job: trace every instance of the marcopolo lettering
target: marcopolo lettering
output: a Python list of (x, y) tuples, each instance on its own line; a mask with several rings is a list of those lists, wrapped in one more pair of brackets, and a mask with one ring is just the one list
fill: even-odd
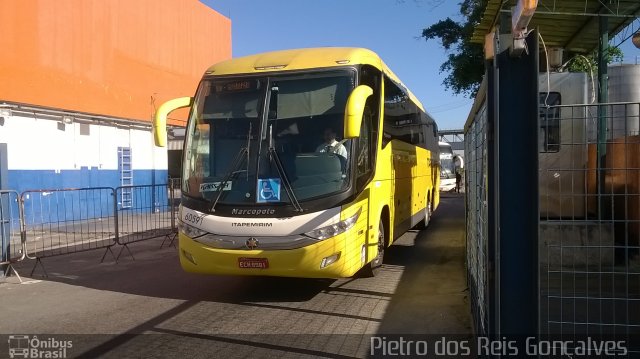
[(232, 222), (232, 227), (272, 227), (273, 224), (271, 223), (261, 223), (243, 222)]
[(232, 210), (232, 214), (235, 215), (271, 215), (275, 214), (275, 210), (273, 209), (239, 209), (235, 208), (233, 209)]

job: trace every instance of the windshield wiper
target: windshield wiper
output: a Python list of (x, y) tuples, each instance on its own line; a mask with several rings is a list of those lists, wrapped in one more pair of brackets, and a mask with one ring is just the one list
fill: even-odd
[(253, 123), (249, 122), (249, 130), (247, 136), (246, 155), (246, 167), (245, 169), (247, 182), (249, 179), (249, 170), (250, 154), (251, 136), (252, 128), (252, 124)]
[(283, 183), (285, 190), (291, 201), (291, 203), (295, 208), (296, 211), (303, 212), (303, 209), (294, 193), (293, 189), (284, 169), (284, 168), (277, 152), (273, 144), (273, 123), (269, 127), (269, 137), (268, 152), (270, 161), (274, 163), (280, 177)]
[[(250, 146), (252, 126), (251, 122), (249, 122), (249, 130), (247, 136), (247, 146), (240, 148), (239, 152), (236, 155), (231, 165), (229, 170), (225, 176), (223, 180), (218, 187), (218, 193), (215, 199), (210, 208), (210, 212), (215, 212), (215, 207), (220, 199), (224, 188), (231, 178), (234, 175), (241, 172), (246, 171), (247, 181), (249, 177), (249, 162)], [(238, 170), (244, 159), (246, 159), (247, 166), (245, 170)]]
[(229, 170), (225, 176), (222, 182), (220, 182), (217, 188), (218, 189), (218, 193), (215, 199), (210, 208), (210, 212), (215, 212), (215, 207), (220, 199), (223, 191), (232, 176), (242, 171), (237, 170), (240, 166), (245, 158), (245, 153), (248, 153), (248, 149), (246, 147), (242, 147), (236, 155)]

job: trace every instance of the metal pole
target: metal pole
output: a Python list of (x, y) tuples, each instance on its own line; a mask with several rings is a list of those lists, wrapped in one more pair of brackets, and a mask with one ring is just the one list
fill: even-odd
[(169, 179), (169, 189), (170, 213), (171, 227), (172, 231), (176, 231), (175, 216), (175, 197), (174, 192), (175, 180), (173, 179)]
[[(0, 254), (1, 252), (0, 262), (7, 262), (11, 259), (10, 248), (10, 233), (9, 229), (11, 225), (8, 204), (9, 204), (10, 194), (9, 192), (6, 193), (0, 192), (0, 235), (1, 243)], [(0, 278), (3, 277), (9, 264), (0, 265)], [(7, 200), (5, 202), (5, 196)]]
[(598, 205), (598, 218), (603, 219), (604, 210), (603, 205), (605, 201), (603, 195), (605, 192), (605, 168), (607, 132), (607, 108), (604, 104), (608, 102), (608, 66), (607, 62), (608, 40), (608, 16), (599, 16), (599, 34), (598, 59), (598, 78), (599, 82), (598, 91), (598, 104), (597, 147), (597, 185), (599, 198)]
[[(11, 225), (9, 212), (10, 194), (6, 193), (8, 197), (6, 209), (4, 198), (0, 193), (0, 262), (10, 261), (10, 233), (9, 229)], [(0, 146), (0, 190), (8, 189), (8, 158), (7, 144), (3, 142)], [(3, 277), (8, 265), (0, 265), (0, 277)], [(6, 221), (9, 225), (5, 225), (5, 216), (7, 216)]]
[(114, 189), (112, 187), (113, 205), (114, 222), (115, 240), (116, 244), (120, 244), (119, 239), (119, 224), (118, 205), (117, 196), (118, 188)]
[[(505, 336), (516, 338), (538, 334), (539, 293), (538, 282), (538, 223), (539, 219), (538, 202), (538, 113), (539, 109), (538, 88), (538, 32), (533, 30), (526, 38), (529, 53), (518, 58), (511, 57), (507, 50), (496, 56), (498, 74), (496, 88), (498, 99), (493, 132), (494, 136), (494, 189), (494, 232), (495, 242), (494, 253), (495, 261), (497, 322), (495, 327), (495, 340)], [(518, 343), (520, 354), (525, 352), (524, 343)]]
[(26, 239), (26, 221), (25, 216), (24, 201), (21, 194), (17, 194), (18, 201), (19, 217), (20, 233), (22, 253), (22, 260), (27, 256)]

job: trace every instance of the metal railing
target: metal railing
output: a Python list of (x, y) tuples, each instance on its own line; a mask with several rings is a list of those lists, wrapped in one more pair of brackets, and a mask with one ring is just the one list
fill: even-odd
[(465, 136), (465, 160), (466, 164), (465, 173), (466, 205), (467, 212), (466, 219), (467, 229), (466, 233), (467, 239), (466, 253), (468, 273), (468, 283), (476, 333), (487, 336), (489, 315), (488, 303), (487, 258), (488, 235), (487, 180), (487, 121), (486, 104), (484, 104), (476, 115), (474, 120), (467, 129)]
[(94, 188), (43, 190), (31, 190), (22, 192), (21, 196), (24, 207), (24, 217), (27, 239), (26, 244), (28, 257), (40, 258), (102, 248), (114, 245), (117, 233), (113, 209), (114, 195), (114, 190), (108, 187)]
[[(523, 351), (524, 343), (517, 340), (518, 335), (536, 335), (538, 331), (538, 234), (538, 186), (537, 175), (538, 101), (539, 95), (536, 84), (539, 80), (537, 58), (530, 53), (516, 58), (501, 49), (490, 62), (465, 124), (466, 248), (466, 259), (469, 294), (475, 334), (495, 340), (515, 340)], [(535, 29), (525, 40), (529, 49), (539, 49)]]
[(168, 186), (169, 192), (171, 217), (171, 226), (173, 233), (165, 237), (161, 245), (161, 249), (167, 240), (169, 240), (168, 246), (175, 246), (175, 239), (177, 238), (178, 234), (177, 222), (179, 205), (181, 196), (181, 188), (182, 178), (170, 178)]
[(0, 267), (3, 271), (0, 275), (6, 277), (11, 271), (19, 277), (17, 271), (13, 268), (13, 264), (23, 260), (26, 254), (25, 247), (25, 240), (22, 217), (20, 211), (21, 207), (20, 200), (20, 196), (18, 192), (9, 190), (0, 190)]
[(125, 208), (118, 204), (116, 206), (118, 230), (117, 243), (124, 246), (121, 250), (125, 249), (128, 244), (144, 240), (163, 236), (167, 237), (173, 235), (177, 230), (175, 218), (174, 204), (174, 195), (172, 186), (164, 184), (160, 185), (126, 186), (115, 188), (116, 198), (121, 198), (120, 194), (124, 191), (130, 193), (131, 199), (129, 205)]
[(26, 238), (26, 254), (29, 259), (36, 259), (31, 275), (43, 258), (104, 248), (106, 248), (102, 260), (116, 243), (117, 235), (117, 226), (114, 211), (114, 189), (109, 187), (92, 188), (37, 190), (29, 190), (21, 193), (23, 208)]
[[(539, 318), (538, 334), (543, 337), (566, 339), (583, 339), (589, 336), (625, 341), (629, 353), (640, 354), (640, 310), (640, 227), (640, 103), (607, 103), (609, 104), (542, 106), (539, 110), (538, 187), (539, 195), (537, 223), (537, 253), (531, 253), (531, 258), (537, 255), (539, 293), (537, 299)], [(492, 302), (504, 287), (492, 277), (492, 255), (505, 255), (500, 248), (491, 247), (498, 236), (491, 229), (495, 225), (490, 213), (495, 209), (498, 187), (493, 187), (493, 194), (487, 192), (496, 180), (509, 181), (509, 167), (500, 174), (491, 169), (491, 152), (495, 142), (495, 133), (487, 123), (486, 104), (479, 101), (465, 129), (467, 241), (466, 256), (471, 305), (476, 334), (483, 335), (491, 332), (497, 317)], [(503, 198), (513, 193), (502, 193)]]
[[(111, 253), (116, 262), (125, 248), (134, 257), (127, 245), (132, 243), (164, 236), (162, 247), (168, 238), (173, 245), (177, 232), (177, 223), (176, 219), (179, 197), (179, 180), (173, 180), (168, 184), (128, 186), (115, 188), (108, 187), (28, 190), (21, 193), (14, 191), (0, 191), (0, 220), (1, 248), (0, 267), (7, 272), (11, 269), (17, 275), (11, 264), (26, 259), (36, 260), (30, 275), (32, 275), (39, 264), (47, 276), (42, 262), (43, 258), (99, 249), (105, 249), (101, 262), (105, 259), (107, 253)], [(121, 206), (118, 200), (123, 189), (131, 194), (130, 206)], [(122, 247), (117, 257), (112, 250), (114, 246)]]
[(559, 137), (553, 138), (552, 152), (543, 142), (539, 157), (540, 189), (539, 250), (540, 284), (540, 334), (566, 338), (600, 336), (625, 342), (630, 355), (640, 355), (640, 343), (634, 341), (640, 334), (640, 258), (640, 138), (638, 134), (640, 103), (617, 103), (613, 104), (551, 106), (547, 111), (556, 111)]

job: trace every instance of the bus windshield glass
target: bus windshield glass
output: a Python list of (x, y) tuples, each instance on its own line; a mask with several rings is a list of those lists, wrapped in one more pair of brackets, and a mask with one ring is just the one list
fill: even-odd
[(197, 92), (187, 131), (183, 177), (183, 191), (187, 196), (204, 199), (220, 204), (284, 203), (288, 204), (329, 195), (346, 190), (350, 183), (350, 162), (351, 141), (342, 139), (344, 111), (347, 97), (354, 85), (354, 74), (345, 70), (304, 75), (213, 79), (204, 79)]

